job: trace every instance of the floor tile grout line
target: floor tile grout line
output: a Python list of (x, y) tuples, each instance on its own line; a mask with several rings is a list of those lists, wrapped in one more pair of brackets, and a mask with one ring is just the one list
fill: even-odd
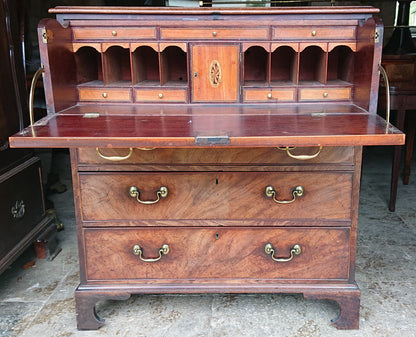
[(68, 272), (64, 275), (53, 291), (51, 293), (46, 300), (39, 302), (43, 304), (39, 307), (39, 308), (36, 313), (30, 321), (25, 324), (19, 332), (23, 334), (24, 333), (25, 333), (28, 327), (32, 326), (38, 317), (40, 313), (44, 308), (47, 303), (49, 302), (52, 297), (58, 290), (64, 282), (67, 279), (71, 272), (73, 272), (74, 267), (71, 268), (69, 268)]

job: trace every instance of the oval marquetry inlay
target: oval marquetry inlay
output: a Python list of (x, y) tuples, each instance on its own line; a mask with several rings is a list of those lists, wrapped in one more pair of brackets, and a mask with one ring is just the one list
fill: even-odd
[(219, 86), (221, 82), (222, 76), (221, 68), (219, 63), (217, 60), (213, 60), (210, 65), (209, 68), (209, 80), (212, 87), (217, 87)]

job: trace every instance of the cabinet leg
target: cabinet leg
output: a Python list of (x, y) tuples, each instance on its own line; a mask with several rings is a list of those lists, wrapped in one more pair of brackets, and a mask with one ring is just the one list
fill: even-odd
[(338, 316), (331, 321), (333, 326), (334, 326), (338, 329), (359, 329), (359, 320), (360, 298), (360, 291), (358, 288), (355, 290), (351, 290), (334, 292), (330, 291), (324, 291), (304, 293), (304, 298), (309, 299), (321, 299), (334, 300), (339, 304), (340, 308), (340, 312)]
[(77, 326), (78, 330), (95, 330), (99, 328), (104, 325), (105, 320), (99, 317), (96, 312), (95, 307), (96, 303), (101, 300), (126, 300), (130, 297), (130, 293), (105, 293), (93, 291), (76, 290), (75, 295), (76, 308)]

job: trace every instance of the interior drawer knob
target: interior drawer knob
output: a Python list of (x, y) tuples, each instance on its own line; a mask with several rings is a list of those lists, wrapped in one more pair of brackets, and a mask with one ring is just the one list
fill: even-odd
[(301, 185), (294, 187), (292, 190), (292, 194), (293, 198), (290, 200), (277, 200), (276, 197), (276, 192), (273, 186), (267, 186), (265, 190), (265, 193), (266, 197), (271, 198), (277, 203), (282, 204), (288, 204), (292, 203), (298, 198), (302, 197), (304, 194), (304, 189)]
[(112, 36), (117, 36), (117, 31), (114, 30), (111, 32)]
[(130, 197), (135, 198), (139, 203), (144, 204), (154, 204), (159, 202), (160, 200), (160, 198), (166, 198), (168, 195), (168, 188), (164, 186), (160, 187), (156, 192), (157, 199), (156, 200), (148, 201), (144, 201), (140, 199), (140, 190), (135, 186), (131, 186), (129, 189), (129, 193)]
[(267, 96), (268, 99), (271, 99), (272, 97), (272, 93), (268, 93)]
[(217, 36), (217, 32), (215, 31), (212, 32), (213, 37), (216, 37)]
[(290, 250), (290, 257), (286, 258), (279, 258), (275, 257), (275, 254), (276, 252), (272, 244), (268, 243), (267, 243), (264, 248), (266, 254), (271, 255), (272, 260), (276, 262), (288, 262), (292, 260), (295, 255), (300, 255), (302, 252), (301, 246), (298, 244), (293, 245), (291, 249)]
[(160, 99), (163, 98), (163, 93), (159, 93), (158, 96)]
[(108, 93), (107, 92), (103, 92), (102, 95), (103, 98), (107, 98), (108, 97)]
[(162, 255), (166, 255), (170, 252), (170, 248), (168, 244), (163, 244), (161, 248), (159, 250), (159, 256), (156, 258), (144, 258), (143, 255), (143, 249), (137, 244), (133, 246), (132, 250), (134, 255), (138, 256), (143, 262), (155, 262), (159, 261), (162, 257)]
[(323, 95), (324, 98), (327, 98), (328, 97), (328, 93), (326, 92), (324, 92)]
[(315, 37), (317, 33), (314, 29), (311, 33), (311, 35)]

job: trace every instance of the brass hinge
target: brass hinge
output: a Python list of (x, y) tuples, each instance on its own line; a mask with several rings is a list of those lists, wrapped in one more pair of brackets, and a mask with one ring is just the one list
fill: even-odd
[(84, 113), (83, 118), (97, 118), (101, 115), (97, 112), (86, 112), (88, 113)]
[(374, 32), (371, 36), (374, 40), (375, 43), (379, 43), (380, 42), (381, 28), (376, 28)]
[(42, 42), (46, 44), (47, 44), (49, 36), (48, 35), (46, 28), (42, 28), (41, 32), (42, 34)]

